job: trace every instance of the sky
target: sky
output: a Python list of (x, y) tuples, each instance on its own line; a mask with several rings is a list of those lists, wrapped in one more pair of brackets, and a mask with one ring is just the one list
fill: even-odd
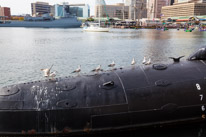
[[(31, 13), (31, 3), (33, 3), (39, 1), (43, 2), (47, 2), (51, 5), (55, 4), (59, 4), (63, 2), (69, 2), (71, 4), (81, 3), (85, 3), (90, 5), (91, 14), (89, 15), (94, 15), (94, 12), (95, 0), (0, 0), (0, 6), (3, 7), (10, 7), (11, 13), (13, 15), (32, 14)], [(113, 4), (122, 2), (124, 0), (105, 0), (106, 4)]]

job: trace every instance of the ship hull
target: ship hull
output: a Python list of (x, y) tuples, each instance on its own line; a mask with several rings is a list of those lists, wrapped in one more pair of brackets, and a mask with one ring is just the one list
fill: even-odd
[(79, 28), (81, 26), (81, 22), (79, 21), (75, 18), (63, 18), (65, 19), (60, 19), (48, 21), (13, 21), (5, 23), (0, 24), (0, 27), (20, 27), (37, 28)]
[[(107, 114), (100, 116), (91, 115), (92, 109), (82, 110), (64, 110), (42, 111), (10, 111), (1, 112), (0, 115), (1, 124), (0, 129), (0, 135), (12, 134), (18, 135), (27, 134), (25, 135), (33, 134), (37, 135), (39, 134), (43, 135), (52, 134), (93, 134), (101, 132), (113, 132), (121, 130), (126, 130), (146, 128), (162, 127), (170, 125), (186, 124), (189, 123), (206, 122), (201, 118), (201, 114), (194, 114), (186, 115), (186, 113), (195, 110), (191, 106), (190, 110), (181, 109), (177, 110), (182, 114), (174, 113), (175, 116), (170, 115), (166, 115), (161, 111), (156, 111), (136, 112)], [(181, 112), (185, 111), (185, 114)], [(198, 110), (198, 107), (195, 109)]]
[[(0, 89), (0, 135), (9, 134), (68, 134), (77, 134), (105, 132), (125, 130), (129, 130), (135, 128), (149, 128), (160, 126), (175, 125), (197, 122), (204, 123), (206, 116), (206, 86), (205, 82), (206, 66), (206, 48), (202, 48), (187, 61), (178, 61), (174, 58), (174, 62), (168, 65), (162, 64), (156, 64), (145, 66), (135, 66), (124, 69), (122, 68), (92, 75), (83, 75), (75, 77), (67, 77), (63, 78), (49, 79), (42, 81), (37, 81), (15, 85), (7, 86)], [(199, 60), (194, 60), (199, 58)]]

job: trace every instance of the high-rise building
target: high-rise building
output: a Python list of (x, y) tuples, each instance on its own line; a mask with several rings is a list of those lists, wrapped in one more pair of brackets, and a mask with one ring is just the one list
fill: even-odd
[(64, 17), (64, 11), (65, 13), (63, 5), (55, 4), (54, 7), (54, 16), (57, 17)]
[(147, 18), (153, 19), (156, 18), (161, 18), (162, 15), (161, 10), (163, 6), (168, 6), (172, 3), (169, 3), (172, 1), (168, 0), (148, 0), (147, 7)]
[(9, 7), (1, 7), (0, 5), (0, 16), (3, 16), (7, 18), (5, 19), (10, 19), (11, 18), (11, 14), (10, 9)]
[(66, 16), (63, 14), (69, 14), (74, 16), (86, 18), (90, 17), (90, 8), (88, 4), (70, 4), (69, 3), (61, 5), (57, 4), (53, 6), (54, 8), (54, 16), (57, 17), (62, 17)]
[(86, 18), (90, 17), (90, 6), (87, 4), (71, 4), (68, 6), (70, 6), (69, 10), (70, 14), (74, 15), (78, 17), (81, 17)]
[(3, 13), (1, 9), (1, 5), (0, 7), (0, 16), (3, 16)]
[(125, 0), (125, 5), (128, 6), (129, 6), (129, 19), (134, 20), (140, 19), (142, 18), (146, 18), (147, 16), (147, 5), (146, 7), (147, 3), (147, 0)]
[(175, 5), (170, 6), (166, 6), (162, 8), (162, 13), (164, 16), (163, 15), (161, 19), (166, 19), (174, 17), (179, 17), (186, 16), (190, 17), (191, 16), (197, 16), (206, 15), (206, 0), (176, 0), (174, 4)]
[(31, 4), (32, 15), (40, 14), (40, 15), (48, 13), (51, 13), (51, 9), (50, 11), (51, 5), (50, 7), (49, 3), (43, 2), (38, 2), (34, 3), (31, 3)]
[(122, 20), (127, 19), (128, 19), (129, 7), (130, 6), (126, 6), (122, 3), (118, 3), (115, 5), (110, 5), (100, 4), (95, 6), (95, 17), (99, 17), (100, 14), (100, 17), (104, 17), (115, 18), (124, 19)]
[(194, 3), (192, 2), (201, 3), (206, 3), (206, 0), (175, 0), (175, 4), (189, 3)]

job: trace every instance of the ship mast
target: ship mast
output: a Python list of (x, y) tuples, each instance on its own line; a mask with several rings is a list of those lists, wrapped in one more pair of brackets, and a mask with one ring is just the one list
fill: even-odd
[(100, 26), (100, 5), (101, 1), (99, 0), (99, 28)]
[(125, 11), (124, 7), (125, 9), (124, 5), (125, 6), (124, 0), (122, 1), (123, 3), (123, 21), (125, 20), (124, 9)]

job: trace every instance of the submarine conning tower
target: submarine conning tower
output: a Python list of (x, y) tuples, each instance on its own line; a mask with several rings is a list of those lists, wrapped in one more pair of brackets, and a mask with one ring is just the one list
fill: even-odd
[(54, 80), (49, 80), (37, 81), (15, 85), (7, 86), (0, 89), (0, 134), (59, 134), (99, 132), (106, 132), (106, 131), (144, 127), (163, 126), (169, 124), (174, 124), (193, 122), (203, 122), (205, 118), (206, 96), (206, 56), (205, 48), (201, 48), (185, 61), (181, 61), (177, 63), (165, 64), (154, 64), (146, 66), (136, 66), (103, 72), (91, 75), (84, 75), (73, 77), (57, 78)]

